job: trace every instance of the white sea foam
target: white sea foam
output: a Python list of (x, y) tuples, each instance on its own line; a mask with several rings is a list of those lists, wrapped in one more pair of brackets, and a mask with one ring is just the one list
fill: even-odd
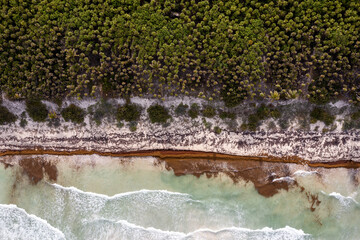
[(165, 190), (150, 190), (144, 189), (136, 191), (122, 193), (111, 196), (110, 196), (103, 194), (88, 192), (83, 191), (75, 187), (65, 187), (55, 183), (47, 183), (49, 184), (56, 188), (68, 191), (71, 191), (76, 192), (82, 194), (90, 195), (96, 197), (104, 198), (109, 199), (113, 199), (120, 198), (126, 196), (142, 194), (157, 194), (176, 195), (181, 196), (190, 197), (190, 195), (185, 193), (173, 192)]
[(319, 173), (316, 171), (309, 171), (301, 170), (298, 170), (292, 174), (296, 176), (301, 176), (306, 177), (304, 176), (315, 175)]
[(335, 192), (331, 192), (333, 193), (327, 194), (331, 197), (332, 197), (336, 198), (343, 206), (349, 206), (350, 204), (354, 204), (359, 205), (359, 203), (353, 198), (349, 196), (344, 196), (339, 193)]
[(287, 226), (277, 229), (266, 227), (259, 229), (254, 230), (246, 228), (240, 228), (234, 227), (222, 229), (217, 231), (213, 231), (208, 229), (202, 229), (198, 230), (193, 233), (189, 234), (185, 239), (192, 239), (196, 240), (205, 239), (250, 239), (276, 240), (285, 239), (291, 240), (300, 239), (311, 239), (311, 235), (304, 233), (301, 229), (297, 229)]
[(52, 227), (48, 222), (34, 215), (29, 214), (23, 209), (19, 208), (15, 205), (8, 205), (0, 204), (0, 239), (13, 239), (19, 240), (23, 239), (29, 240), (27, 239), (37, 240), (35, 239), (44, 240), (65, 239), (64, 235), (61, 231), (56, 228)]
[(321, 194), (326, 197), (330, 199), (334, 199), (335, 201), (335, 202), (339, 203), (341, 207), (340, 208), (336, 208), (340, 211), (344, 211), (348, 209), (357, 208), (359, 208), (360, 206), (360, 205), (353, 197), (349, 196), (345, 196), (337, 192), (325, 193), (327, 192), (321, 191), (320, 192)]
[[(191, 195), (163, 190), (142, 190), (122, 193), (111, 196), (89, 192), (85, 192), (74, 187), (65, 187), (55, 184), (47, 184), (50, 188), (44, 190), (46, 196), (52, 197), (55, 203), (50, 205), (47, 200), (40, 200), (46, 208), (51, 210), (40, 214), (45, 214), (44, 218), (49, 219), (55, 218), (60, 215), (56, 222), (56, 226), (70, 225), (85, 221), (101, 218), (116, 220), (126, 219), (139, 225), (148, 227), (153, 226), (159, 228), (173, 229), (179, 227), (186, 227), (177, 224), (185, 219), (189, 219), (188, 224), (193, 228), (190, 221), (196, 221), (196, 219), (191, 220), (196, 211), (200, 211), (202, 219), (207, 219), (207, 207), (198, 200), (192, 199)], [(61, 230), (67, 235), (73, 238), (76, 234), (71, 226)], [(218, 212), (221, 215), (221, 210), (217, 206)]]
[(125, 220), (113, 221), (106, 219), (98, 219), (93, 221), (85, 223), (81, 234), (84, 239), (92, 237), (96, 237), (98, 239), (114, 239), (112, 240), (121, 239), (146, 239), (150, 240), (154, 239), (167, 239), (172, 240), (185, 238), (186, 234), (178, 232), (170, 231), (166, 231), (151, 227), (143, 227), (129, 222)]
[(285, 181), (290, 183), (295, 181), (295, 179), (291, 177), (287, 176), (286, 177), (282, 177), (273, 179), (272, 183), (273, 182), (280, 182)]
[(208, 229), (200, 229), (186, 234), (181, 232), (167, 231), (162, 230), (151, 227), (146, 228), (129, 222), (125, 220), (116, 221), (112, 221), (105, 219), (98, 219), (91, 222), (87, 222), (82, 235), (83, 238), (87, 238), (93, 236), (95, 236), (100, 239), (147, 239), (151, 240), (153, 239), (182, 240), (219, 239), (273, 239), (310, 239), (312, 235), (306, 234), (301, 230), (300, 230), (287, 226), (283, 228), (273, 229), (268, 227), (253, 230), (251, 229), (239, 227), (229, 227), (216, 230)]
[[(76, 206), (77, 214), (82, 216), (81, 239), (88, 239), (95, 236), (98, 239), (245, 239), (308, 239), (309, 235), (305, 234), (303, 231), (288, 227), (277, 229), (266, 228), (254, 230), (237, 227), (226, 227), (230, 223), (219, 225), (216, 217), (220, 218), (220, 212), (226, 213), (226, 209), (222, 202), (215, 201), (205, 203), (192, 199), (191, 195), (163, 190), (142, 190), (118, 194), (111, 196), (89, 192), (85, 192), (74, 187), (64, 187), (57, 184), (48, 184), (59, 191), (63, 191), (71, 195), (71, 199), (67, 199), (68, 203)], [(208, 226), (212, 229), (202, 228), (201, 226)], [(91, 202), (92, 208), (86, 205)], [(186, 231), (183, 229), (194, 229), (190, 231)], [(181, 225), (189, 225), (183, 228)], [(72, 237), (75, 235), (69, 234), (67, 235)], [(217, 224), (212, 224), (213, 220)], [(197, 225), (201, 229), (196, 229)], [(167, 230), (162, 230), (164, 226)], [(111, 209), (111, 213), (107, 212)]]

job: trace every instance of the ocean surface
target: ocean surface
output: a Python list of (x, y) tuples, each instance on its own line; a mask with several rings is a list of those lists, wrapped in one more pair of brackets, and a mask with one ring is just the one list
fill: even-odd
[[(267, 198), (259, 194), (252, 183), (241, 180), (235, 184), (232, 179), (221, 173), (216, 177), (210, 178), (204, 176), (196, 177), (191, 175), (176, 176), (161, 163), (150, 157), (134, 158), (120, 158), (91, 156), (45, 156), (46, 160), (55, 162), (59, 174), (55, 183), (45, 178), (34, 185), (16, 162), (28, 156), (15, 156), (7, 158), (14, 166), (7, 167), (0, 163), (0, 239), (160, 239), (360, 239), (360, 188), (357, 183), (359, 176), (356, 170), (340, 169), (324, 170), (319, 178), (318, 171), (294, 171), (289, 178), (296, 180), (298, 185), (288, 190), (281, 190), (278, 194)], [(314, 205), (313, 196), (317, 199)]]

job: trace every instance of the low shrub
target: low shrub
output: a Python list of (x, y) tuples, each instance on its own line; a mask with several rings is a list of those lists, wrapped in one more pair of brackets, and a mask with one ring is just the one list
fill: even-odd
[(310, 128), (310, 123), (308, 114), (304, 112), (298, 112), (297, 114), (297, 118), (299, 125), (300, 129), (303, 130), (309, 130)]
[(15, 122), (17, 119), (18, 118), (5, 107), (0, 105), (0, 125), (3, 125)]
[(272, 131), (276, 130), (276, 125), (274, 121), (272, 121), (268, 123), (268, 126), (267, 126), (270, 131)]
[(114, 106), (110, 103), (104, 100), (101, 100), (100, 102), (96, 104), (89, 107), (88, 110), (89, 114), (91, 115), (91, 119), (98, 125), (100, 125), (102, 121), (105, 117), (109, 118), (113, 116), (114, 114)]
[(199, 114), (199, 108), (198, 104), (194, 103), (193, 103), (190, 108), (188, 112), (189, 116), (193, 119), (197, 118)]
[(232, 112), (220, 112), (219, 117), (224, 120), (224, 119), (228, 119), (226, 118), (234, 120), (236, 118), (236, 114)]
[(205, 117), (210, 118), (212, 118), (216, 116), (216, 111), (214, 107), (210, 106), (205, 106), (202, 111), (202, 115)]
[(316, 107), (311, 111), (310, 116), (311, 118), (311, 122), (316, 122), (318, 120), (323, 122), (327, 125), (331, 125), (334, 121), (335, 120), (335, 116), (332, 115), (328, 112), (322, 108)]
[(351, 115), (351, 119), (353, 120), (357, 120), (360, 119), (360, 110), (356, 112)]
[(54, 119), (58, 117), (55, 111), (51, 111), (51, 113), (50, 111), (48, 115), (49, 119)]
[(25, 128), (28, 122), (27, 121), (27, 120), (22, 118), (20, 121), (20, 126), (23, 128)]
[(56, 117), (56, 118), (49, 119), (48, 121), (48, 125), (49, 127), (53, 127), (57, 128), (58, 127), (61, 125), (60, 118)]
[(135, 132), (137, 129), (137, 122), (131, 122), (130, 121), (129, 128), (131, 132)]
[(281, 116), (281, 114), (279, 110), (274, 108), (272, 105), (266, 106), (265, 104), (261, 104), (260, 107), (257, 108), (255, 113), (249, 115), (248, 118), (247, 124), (243, 124), (241, 128), (246, 129), (252, 131), (256, 131), (257, 127), (260, 125), (260, 121), (264, 120), (270, 117), (275, 118), (280, 118)]
[(30, 99), (26, 101), (26, 110), (28, 113), (31, 119), (32, 119), (36, 122), (44, 122), (48, 116), (48, 111), (46, 105), (42, 103), (39, 99)]
[(248, 130), (252, 131), (256, 131), (257, 128), (261, 119), (257, 114), (251, 114), (250, 116), (249, 114), (247, 126)]
[(281, 114), (279, 110), (275, 108), (274, 107), (274, 106), (270, 104), (271, 105), (266, 106), (265, 104), (261, 104), (259, 108), (256, 110), (256, 114), (257, 114), (260, 120), (263, 120), (268, 118), (271, 117), (276, 119), (281, 117)]
[(212, 126), (212, 123), (211, 122), (207, 122), (205, 118), (202, 119), (204, 124), (205, 128), (210, 130)]
[(287, 118), (281, 118), (279, 121), (279, 125), (282, 130), (286, 130), (289, 126), (289, 119)]
[(350, 115), (350, 117), (345, 118), (345, 120), (343, 126), (343, 130), (345, 131), (353, 129), (360, 129), (360, 110), (358, 110)]
[(350, 120), (345, 120), (343, 126), (343, 130), (345, 131), (353, 129), (360, 129), (360, 121)]
[(175, 112), (175, 113), (177, 116), (181, 116), (185, 115), (187, 110), (189, 106), (186, 104), (181, 103), (176, 107)]
[(277, 109), (272, 109), (270, 112), (270, 116), (275, 119), (277, 119), (281, 117), (281, 112)]
[(140, 118), (141, 112), (140, 107), (135, 104), (132, 104), (128, 103), (124, 105), (118, 107), (117, 114), (116, 116), (118, 121), (120, 121), (124, 120), (127, 122), (135, 122), (139, 120)]
[(28, 122), (27, 123), (26, 117), (26, 113), (24, 110), (21, 115), (19, 116), (21, 116), (20, 125), (22, 128), (25, 128)]
[(215, 134), (220, 134), (222, 130), (220, 127), (216, 126), (215, 125), (214, 130)]
[(265, 104), (261, 104), (260, 107), (257, 108), (256, 111), (257, 118), (260, 120), (265, 119), (270, 116), (270, 110)]
[(60, 119), (56, 113), (55, 111), (51, 111), (50, 113), (49, 111), (48, 118), (48, 126), (51, 127), (59, 127), (61, 125), (60, 120)]
[(171, 117), (168, 112), (168, 110), (164, 107), (160, 105), (156, 104), (157, 105), (150, 106), (147, 110), (150, 120), (153, 123), (166, 123), (167, 120), (171, 118)]
[(62, 117), (63, 117), (66, 122), (70, 121), (74, 123), (80, 123), (84, 122), (85, 112), (83, 109), (73, 104), (72, 104), (66, 108), (64, 108), (61, 112)]

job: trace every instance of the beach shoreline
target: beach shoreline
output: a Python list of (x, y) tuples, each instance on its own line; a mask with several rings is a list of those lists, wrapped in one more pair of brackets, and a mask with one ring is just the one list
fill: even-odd
[(34, 149), (13, 150), (1, 151), (0, 153), (0, 157), (18, 155), (55, 155), (64, 156), (87, 155), (94, 155), (116, 157), (153, 157), (168, 162), (179, 160), (184, 161), (209, 160), (214, 161), (232, 162), (235, 161), (250, 161), (274, 163), (297, 164), (317, 168), (315, 167), (328, 168), (360, 168), (360, 162), (358, 161), (347, 160), (327, 161), (311, 161), (300, 158), (296, 156), (285, 156), (281, 157), (265, 155), (251, 156), (246, 156), (226, 154), (222, 153), (201, 151), (183, 150), (160, 149), (148, 150), (109, 152), (101, 152), (94, 150), (65, 150), (61, 151), (59, 150), (43, 149), (38, 147)]

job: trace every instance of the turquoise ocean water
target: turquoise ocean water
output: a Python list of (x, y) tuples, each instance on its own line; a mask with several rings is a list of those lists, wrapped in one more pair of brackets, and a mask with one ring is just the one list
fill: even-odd
[[(360, 239), (360, 204), (359, 188), (354, 180), (359, 176), (354, 170), (336, 169), (323, 172), (321, 177), (314, 171), (298, 171), (291, 176), (300, 185), (287, 191), (283, 190), (272, 197), (266, 198), (258, 194), (252, 183), (241, 181), (236, 184), (226, 176), (221, 174), (215, 178), (184, 176), (178, 177), (166, 169), (162, 164), (154, 165), (155, 159), (151, 157), (123, 159), (93, 155), (73, 157), (45, 156), (49, 160), (56, 162), (59, 174), (55, 184), (44, 179), (35, 185), (31, 184), (17, 165), (6, 168), (0, 163), (0, 239)], [(318, 198), (320, 202), (313, 212), (311, 210), (310, 193)], [(21, 157), (14, 157), (15, 162)], [(302, 186), (306, 191), (300, 191)]]

